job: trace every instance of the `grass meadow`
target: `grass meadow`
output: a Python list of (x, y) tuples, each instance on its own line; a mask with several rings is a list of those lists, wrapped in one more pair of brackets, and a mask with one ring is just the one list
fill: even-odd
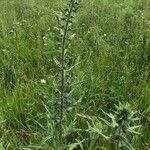
[[(62, 60), (60, 56), (61, 51), (59, 47), (59, 36), (58, 32), (59, 28), (56, 16), (66, 8), (67, 0), (0, 0), (0, 150), (129, 150), (150, 150), (150, 0), (81, 0), (79, 3), (79, 9), (74, 13), (74, 17), (72, 22), (70, 39), (67, 43), (67, 52), (65, 53), (64, 65), (67, 64), (68, 70), (64, 71), (65, 75), (63, 80), (60, 74)], [(63, 107), (59, 102), (60, 95), (65, 91), (67, 91), (62, 100), (71, 100)], [(64, 83), (63, 91), (60, 91), (60, 83)], [(63, 110), (63, 116), (59, 116)]]

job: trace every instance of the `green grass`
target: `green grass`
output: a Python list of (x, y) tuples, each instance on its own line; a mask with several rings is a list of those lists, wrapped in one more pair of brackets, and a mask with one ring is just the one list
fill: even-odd
[[(71, 145), (74, 150), (80, 149), (85, 150), (109, 149), (107, 141), (97, 133), (87, 132), (90, 124), (94, 129), (95, 125), (99, 130), (107, 135), (110, 132), (108, 128), (99, 118), (104, 116), (102, 109), (108, 113), (114, 111), (114, 105), (120, 102), (128, 102), (137, 113), (137, 116), (141, 119), (138, 123), (143, 126), (138, 130), (141, 134), (134, 137), (131, 142), (134, 148), (138, 150), (148, 150), (150, 147), (150, 133), (149, 129), (150, 121), (150, 29), (150, 1), (146, 0), (87, 0), (82, 0), (80, 7), (75, 16), (72, 31), (76, 36), (70, 43), (69, 48), (70, 64), (75, 66), (71, 71), (71, 77), (70, 96), (73, 102), (78, 104), (72, 112), (67, 114), (67, 119), (64, 126), (66, 149), (71, 150)], [(51, 120), (50, 113), (55, 111), (53, 105), (53, 101), (57, 96), (58, 68), (53, 58), (58, 58), (59, 54), (57, 43), (57, 32), (54, 30), (57, 25), (56, 12), (64, 8), (67, 1), (57, 0), (53, 1), (47, 0), (1, 0), (0, 5), (0, 104), (0, 150), (6, 149), (7, 150), (55, 150), (57, 143), (57, 132)], [(46, 80), (46, 84), (41, 83), (41, 79)]]

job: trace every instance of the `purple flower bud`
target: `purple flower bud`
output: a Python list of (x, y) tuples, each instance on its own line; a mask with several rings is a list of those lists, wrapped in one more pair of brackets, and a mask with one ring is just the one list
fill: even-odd
[(68, 98), (69, 96), (69, 95), (65, 90), (64, 94), (64, 98)]

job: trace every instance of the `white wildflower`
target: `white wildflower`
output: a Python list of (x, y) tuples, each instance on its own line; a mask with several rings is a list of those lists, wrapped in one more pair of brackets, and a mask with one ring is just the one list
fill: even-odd
[(44, 84), (46, 84), (46, 80), (45, 79), (41, 79), (40, 82)]

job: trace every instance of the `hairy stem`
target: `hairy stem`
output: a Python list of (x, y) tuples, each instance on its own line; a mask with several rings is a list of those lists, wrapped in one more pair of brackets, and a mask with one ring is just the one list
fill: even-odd
[(64, 102), (64, 98), (63, 96), (65, 88), (64, 90), (65, 83), (64, 85), (65, 77), (65, 70), (64, 66), (65, 56), (66, 40), (66, 39), (68, 28), (69, 23), (71, 16), (73, 10), (74, 0), (71, 0), (70, 5), (69, 11), (68, 14), (65, 25), (64, 29), (64, 33), (62, 38), (61, 53), (61, 68), (62, 66), (61, 71), (61, 101), (60, 116), (60, 139), (62, 144), (63, 131), (62, 133), (63, 129), (63, 124), (62, 126), (63, 118), (63, 114)]

